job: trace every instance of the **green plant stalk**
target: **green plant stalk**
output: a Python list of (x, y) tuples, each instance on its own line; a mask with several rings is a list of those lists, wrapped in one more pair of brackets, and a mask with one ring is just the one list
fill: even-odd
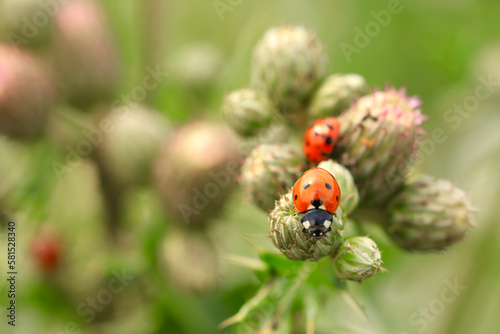
[(272, 277), (261, 287), (254, 297), (253, 297), (246, 303), (241, 307), (238, 313), (219, 324), (218, 328), (222, 329), (231, 325), (242, 322), (248, 319), (250, 314), (256, 310), (262, 305), (264, 301), (270, 298), (271, 293), (276, 286), (278, 286), (277, 277)]
[(283, 316), (290, 308), (290, 306), (294, 299), (299, 289), (307, 279), (312, 271), (317, 268), (317, 263), (311, 262), (302, 266), (300, 270), (297, 274), (295, 278), (289, 280), (290, 284), (291, 285), (287, 285), (288, 289), (286, 289), (282, 299), (274, 315), (272, 323), (273, 327), (278, 326), (280, 321)]
[[(165, 43), (165, 17), (164, 13), (165, 5), (169, 2), (158, 0), (144, 0), (140, 3), (142, 6), (142, 16), (141, 20), (143, 24), (143, 37), (142, 35), (143, 43), (143, 75), (148, 75), (147, 67), (156, 68), (161, 62), (163, 52), (162, 47)], [(155, 90), (148, 92), (145, 101), (153, 105), (156, 97)], [(141, 9), (137, 12), (141, 13)]]
[(313, 270), (317, 267), (317, 263), (313, 262), (302, 262), (289, 272), (282, 276), (273, 275), (269, 279), (260, 289), (255, 296), (242, 306), (237, 314), (222, 322), (219, 326), (220, 329), (238, 323), (242, 326), (249, 326), (256, 330), (257, 328), (262, 329), (268, 329), (277, 328), (282, 320), (290, 309), (291, 304), (295, 298), (299, 289), (305, 282)]
[[(187, 295), (180, 292), (174, 287), (165, 284), (165, 280), (161, 271), (157, 267), (150, 271), (144, 272), (138, 277), (138, 281), (144, 292), (144, 298), (150, 303), (162, 307), (163, 311), (170, 315), (184, 330), (187, 333), (207, 333), (215, 327), (213, 320), (206, 308), (200, 306), (198, 298)], [(193, 321), (192, 314), (196, 314), (196, 321)], [(162, 293), (157, 293), (159, 291)]]
[(48, 190), (53, 188), (55, 181), (55, 175), (51, 163), (56, 160), (56, 152), (53, 146), (43, 139), (33, 145), (34, 154), (33, 165), (37, 167), (32, 169), (33, 172), (29, 178), (28, 182), (24, 184), (20, 191), (19, 197), (15, 199), (14, 210), (24, 211), (28, 207), (29, 216), (31, 220), (38, 221), (42, 221), (46, 219), (48, 215), (48, 204), (51, 198), (46, 195)]
[[(492, 249), (498, 248), (498, 237), (500, 230), (497, 224), (490, 224), (486, 230), (478, 247), (476, 253), (468, 258), (472, 259), (469, 264), (468, 269), (463, 271), (468, 274), (464, 278), (465, 283), (468, 288), (463, 292), (459, 299), (460, 301), (454, 308), (447, 324), (446, 328), (442, 333), (459, 333), (464, 331), (464, 324), (471, 328), (476, 328), (480, 325), (474, 326), (473, 322), (479, 322), (482, 318), (472, 318), (465, 315), (469, 314), (468, 310), (471, 306), (471, 302), (479, 291), (472, 287), (480, 287), (486, 280), (484, 272), (484, 268), (490, 267), (492, 263), (498, 263), (498, 259)], [(499, 217), (498, 215), (491, 217), (491, 222), (497, 222)], [(463, 323), (466, 318), (467, 322)]]
[(111, 174), (105, 168), (102, 160), (97, 154), (93, 154), (94, 161), (96, 162), (102, 193), (105, 204), (105, 216), (104, 218), (109, 235), (111, 240), (115, 243), (118, 241), (118, 235), (119, 227), (123, 217), (123, 190), (117, 182), (116, 183)]
[(305, 307), (305, 322), (306, 334), (314, 334), (315, 330), (315, 322), (318, 311), (318, 303), (316, 294), (311, 289), (307, 289), (306, 291), (304, 303)]

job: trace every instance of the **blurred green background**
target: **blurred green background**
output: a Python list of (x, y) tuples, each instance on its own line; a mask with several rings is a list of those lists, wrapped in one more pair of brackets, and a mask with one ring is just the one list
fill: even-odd
[[(361, 317), (341, 295), (331, 295), (318, 321), (317, 333), (496, 333), (500, 331), (500, 248), (499, 207), (496, 202), (500, 192), (500, 85), (456, 126), (443, 117), (446, 111), (475, 93), (479, 76), (493, 75), (500, 83), (500, 53), (489, 66), (483, 66), (485, 48), (500, 41), (500, 2), (491, 0), (400, 1), (401, 12), (391, 16), (389, 23), (348, 59), (342, 52), (341, 43), (354, 45), (357, 32), (375, 19), (372, 12), (387, 9), (388, 1), (248, 1), (169, 1), (153, 0), (131, 1), (103, 0), (104, 5), (121, 52), (124, 72), (119, 91), (126, 95), (142, 81), (147, 66), (168, 65), (172, 73), (148, 98), (150, 104), (177, 124), (200, 117), (222, 119), (218, 108), (225, 93), (245, 85), (250, 78), (249, 65), (253, 47), (266, 29), (279, 24), (300, 24), (316, 31), (331, 57), (331, 72), (362, 74), (371, 86), (406, 86), (409, 94), (421, 96), (424, 113), (430, 117), (423, 127), (430, 133), (437, 128), (444, 129), (447, 140), (435, 146), (415, 170), (452, 180), (470, 194), (472, 203), (478, 208), (477, 227), (469, 233), (467, 240), (440, 254), (409, 254), (395, 247), (377, 227), (370, 227), (370, 236), (376, 240), (383, 252), (384, 267), (389, 271), (360, 285), (349, 284), (350, 289), (369, 317)], [(18, 327), (11, 329), (3, 315), (0, 325), (2, 333), (74, 333), (71, 322), (83, 333), (217, 333), (216, 325), (236, 312), (260, 285), (249, 269), (221, 261), (222, 285), (211, 295), (199, 295), (183, 292), (165, 280), (157, 263), (157, 248), (169, 223), (162, 215), (154, 193), (148, 189), (137, 190), (127, 198), (123, 245), (112, 248), (102, 224), (103, 205), (94, 169), (90, 162), (81, 163), (62, 183), (50, 176), (53, 157), (42, 148), (2, 141), (0, 164), (1, 174), (21, 203), (12, 218), (18, 223), (19, 263)], [(222, 216), (216, 220), (210, 233), (220, 254), (235, 254), (256, 258), (256, 251), (243, 238), (257, 244), (271, 245), (266, 238), (267, 222), (265, 215), (243, 199), (244, 195), (236, 191)], [(57, 226), (65, 241), (64, 274), (50, 278), (40, 275), (29, 261), (29, 241), (41, 223), (39, 217)], [(207, 44), (221, 54), (221, 64), (207, 88), (197, 89), (187, 84), (176, 61), (182, 49), (198, 43)], [(81, 303), (95, 296), (112, 278), (117, 270), (135, 276), (122, 292), (113, 295), (113, 303), (88, 323), (75, 312)], [(443, 290), (454, 281), (463, 286), (452, 303), (440, 303)], [(2, 278), (0, 314), (5, 315), (6, 285)], [(231, 8), (221, 13), (220, 2)], [(2, 254), (5, 254), (5, 238), (2, 234)]]

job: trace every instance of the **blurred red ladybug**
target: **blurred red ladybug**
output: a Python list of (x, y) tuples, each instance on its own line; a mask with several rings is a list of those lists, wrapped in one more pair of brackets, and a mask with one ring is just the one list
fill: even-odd
[(293, 193), (292, 193), (294, 204), (298, 211), (305, 214), (301, 219), (304, 233), (309, 233), (309, 237), (313, 237), (318, 239), (324, 236), (327, 232), (331, 231), (332, 218), (339, 205), (341, 194), (340, 188), (334, 176), (326, 170), (317, 166), (308, 170), (298, 179), (293, 187)]
[(338, 118), (332, 117), (319, 119), (309, 128), (306, 131), (303, 143), (303, 149), (307, 158), (311, 163), (316, 164), (328, 159), (339, 137), (340, 125)]
[(45, 273), (51, 273), (56, 271), (60, 264), (61, 250), (59, 240), (54, 237), (44, 235), (40, 235), (33, 241), (31, 250), (34, 261), (40, 270)]

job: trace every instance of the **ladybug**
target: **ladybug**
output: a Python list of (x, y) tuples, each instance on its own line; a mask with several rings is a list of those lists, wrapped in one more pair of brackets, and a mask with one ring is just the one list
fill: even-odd
[(55, 237), (40, 235), (33, 242), (31, 251), (37, 266), (39, 267), (42, 272), (47, 273), (51, 273), (56, 271), (60, 264), (61, 260), (61, 249), (59, 241)]
[(318, 239), (326, 235), (327, 232), (331, 231), (332, 218), (339, 205), (341, 194), (340, 188), (334, 176), (326, 170), (317, 166), (308, 170), (298, 179), (293, 187), (293, 193), (292, 193), (294, 204), (299, 213), (306, 213), (301, 219), (304, 233), (309, 233), (309, 238), (313, 237)]
[(339, 137), (340, 127), (340, 122), (338, 118), (332, 117), (318, 119), (310, 128), (306, 129), (303, 145), (304, 152), (308, 160), (312, 163), (317, 164), (328, 159)]

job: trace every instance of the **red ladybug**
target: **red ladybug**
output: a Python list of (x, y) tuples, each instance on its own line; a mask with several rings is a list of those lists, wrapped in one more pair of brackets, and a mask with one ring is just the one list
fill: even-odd
[(332, 117), (319, 119), (309, 128), (306, 131), (303, 143), (303, 150), (308, 160), (312, 163), (317, 164), (328, 159), (339, 137), (340, 125), (338, 118)]
[(39, 235), (34, 241), (32, 245), (32, 254), (37, 265), (42, 272), (46, 273), (51, 273), (56, 271), (60, 264), (61, 249), (60, 247), (59, 240), (54, 237), (49, 236)]
[(308, 170), (298, 179), (293, 187), (293, 193), (292, 193), (294, 204), (298, 211), (305, 214), (301, 219), (304, 233), (309, 233), (309, 237), (313, 237), (318, 239), (324, 236), (327, 232), (331, 231), (332, 218), (339, 205), (341, 194), (340, 188), (334, 176), (326, 170), (317, 166)]

